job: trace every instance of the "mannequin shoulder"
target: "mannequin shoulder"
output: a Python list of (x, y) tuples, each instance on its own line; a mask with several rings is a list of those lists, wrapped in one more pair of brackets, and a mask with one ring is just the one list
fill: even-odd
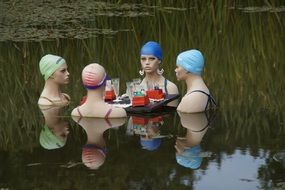
[(69, 95), (65, 93), (62, 93), (63, 97), (68, 101), (72, 100), (71, 99)]
[(169, 94), (179, 94), (178, 88), (177, 88), (176, 84), (168, 80), (167, 89)]
[(110, 118), (120, 118), (127, 117), (127, 115), (126, 111), (122, 108), (111, 107), (113, 108), (111, 108), (112, 110), (109, 116), (107, 117)]
[(77, 107), (73, 109), (71, 113), (71, 116), (78, 117), (80, 116), (80, 112), (79, 114), (78, 109), (80, 107)]
[(208, 98), (208, 97), (201, 93), (190, 93), (192, 94), (185, 95), (182, 99), (177, 108), (178, 111), (185, 113), (193, 113), (202, 112), (204, 111), (207, 104)]
[(49, 106), (53, 105), (53, 102), (49, 99), (43, 96), (41, 96), (38, 101), (38, 105), (41, 106)]

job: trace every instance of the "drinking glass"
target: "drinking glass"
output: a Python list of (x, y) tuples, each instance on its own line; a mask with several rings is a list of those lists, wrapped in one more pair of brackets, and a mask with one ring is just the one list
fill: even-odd
[(132, 101), (134, 90), (134, 86), (133, 82), (126, 82), (126, 93), (128, 96), (130, 100), (130, 103)]
[(132, 79), (132, 80), (134, 84), (135, 85), (139, 85), (140, 84), (142, 80), (139, 78), (136, 78)]
[(114, 91), (114, 92), (116, 96), (117, 99), (119, 97), (120, 85), (120, 79), (118, 78), (114, 78), (112, 79), (111, 79)]

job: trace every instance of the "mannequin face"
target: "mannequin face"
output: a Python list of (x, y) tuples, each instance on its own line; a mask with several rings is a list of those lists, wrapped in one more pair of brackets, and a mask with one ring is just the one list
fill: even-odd
[(186, 80), (186, 78), (188, 74), (188, 72), (181, 67), (182, 66), (176, 65), (175, 74), (176, 72), (176, 77), (178, 81), (182, 80)]
[(141, 59), (140, 60), (142, 69), (146, 72), (144, 73), (151, 73), (156, 72), (159, 67), (159, 64), (162, 62), (154, 56), (152, 55), (141, 55)]
[(70, 83), (69, 82), (69, 73), (67, 69), (67, 64), (62, 64), (60, 68), (56, 70), (50, 78), (51, 78), (57, 83), (61, 85), (66, 84)]

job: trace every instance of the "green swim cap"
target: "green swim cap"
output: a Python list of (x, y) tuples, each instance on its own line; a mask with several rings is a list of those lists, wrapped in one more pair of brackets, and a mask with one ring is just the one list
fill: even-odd
[(41, 74), (43, 75), (45, 80), (46, 80), (63, 64), (67, 62), (62, 58), (62, 57), (54, 55), (48, 54), (44, 56), (43, 56), (40, 61), (39, 64)]
[(60, 148), (64, 146), (66, 142), (67, 141), (61, 140), (51, 132), (47, 125), (44, 125), (43, 129), (41, 130), (40, 137), (40, 145), (44, 148), (50, 150)]

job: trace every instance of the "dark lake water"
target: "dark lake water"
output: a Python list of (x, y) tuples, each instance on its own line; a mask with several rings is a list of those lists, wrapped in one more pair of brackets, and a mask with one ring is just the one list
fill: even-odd
[[(254, 2), (228, 1), (218, 2), (202, 1), (143, 1), (139, 3), (124, 1), (93, 2), (89, 0), (77, 1), (41, 1), (29, 0), (24, 2), (12, 1), (0, 1), (0, 102), (0, 189), (168, 189), (250, 189), (285, 189), (285, 128), (284, 124), (285, 112), (285, 53), (285, 1), (258, 1)], [(80, 98), (86, 93), (81, 83), (81, 71), (88, 63), (97, 62), (104, 66), (109, 76), (121, 78), (121, 94), (125, 89), (125, 83), (139, 76), (139, 51), (142, 44), (150, 40), (154, 40), (160, 43), (164, 53), (162, 66), (168, 79), (176, 83), (181, 94), (185, 93), (186, 88), (184, 84), (177, 81), (174, 73), (176, 56), (181, 51), (194, 48), (200, 49), (204, 54), (206, 62), (203, 77), (219, 105), (218, 110), (213, 113), (182, 115), (173, 110), (168, 112), (160, 112), (153, 115), (130, 115), (124, 120), (85, 119), (78, 121), (70, 116), (71, 110), (78, 105)], [(62, 89), (72, 97), (70, 105), (61, 109), (47, 110), (43, 113), (37, 106), (37, 101), (44, 84), (44, 79), (40, 75), (38, 64), (41, 57), (48, 53), (60, 55), (67, 60), (71, 79), (70, 84)], [(55, 127), (53, 133), (49, 133), (46, 122), (51, 122)], [(145, 137), (146, 131), (157, 138), (149, 139)]]

